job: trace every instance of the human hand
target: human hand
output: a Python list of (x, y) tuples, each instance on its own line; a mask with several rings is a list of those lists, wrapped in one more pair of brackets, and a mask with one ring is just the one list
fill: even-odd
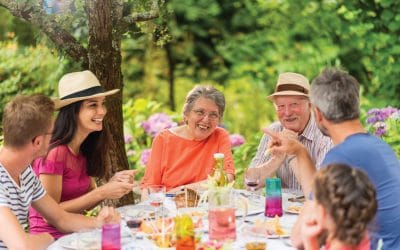
[(134, 182), (134, 176), (137, 171), (138, 170), (124, 170), (122, 171), (116, 172), (113, 177), (109, 180), (110, 182), (115, 181), (121, 182), (132, 183)]
[(103, 199), (118, 199), (120, 198), (131, 191), (135, 185), (131, 183), (116, 181), (111, 181), (99, 187), (100, 190), (103, 195)]
[(244, 175), (244, 179), (246, 190), (251, 191), (255, 191), (262, 187), (264, 183), (264, 181), (260, 179), (261, 177), (261, 169), (256, 167), (250, 167), (246, 169)]
[(275, 155), (287, 154), (291, 155), (295, 155), (304, 147), (297, 139), (297, 134), (295, 137), (292, 130), (290, 133), (288, 130), (280, 132), (275, 132), (267, 128), (266, 128), (262, 131), (271, 137), (271, 139), (268, 144), (270, 152)]
[(98, 225), (101, 226), (104, 224), (111, 224), (120, 223), (121, 217), (120, 213), (117, 211), (112, 207), (103, 207), (100, 212), (98, 216), (96, 218)]
[[(315, 215), (316, 214), (304, 214), (304, 216), (301, 222), (300, 229), (301, 235), (301, 239), (306, 249), (319, 249), (319, 245), (318, 240), (319, 236), (323, 233), (324, 229), (320, 221), (318, 221)], [(317, 205), (315, 201), (309, 201), (307, 211), (311, 211), (311, 210), (315, 211), (317, 209)]]

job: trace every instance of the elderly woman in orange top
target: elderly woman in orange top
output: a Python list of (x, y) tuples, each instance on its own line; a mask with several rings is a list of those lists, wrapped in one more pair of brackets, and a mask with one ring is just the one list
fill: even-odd
[[(152, 185), (162, 185), (166, 186), (167, 191), (180, 186), (185, 185), (189, 187), (194, 187), (200, 182), (206, 180), (208, 175), (212, 173), (214, 162), (213, 153), (222, 153), (225, 155), (224, 162), (225, 171), (230, 182), (234, 180), (235, 170), (231, 150), (231, 146), (228, 133), (222, 128), (218, 126), (222, 119), (225, 107), (225, 99), (223, 94), (215, 88), (206, 86), (196, 86), (187, 95), (183, 109), (183, 114), (184, 124), (180, 126), (164, 130), (156, 136), (153, 142), (151, 154), (142, 181), (142, 188)], [(142, 191), (143, 196), (147, 195)]]

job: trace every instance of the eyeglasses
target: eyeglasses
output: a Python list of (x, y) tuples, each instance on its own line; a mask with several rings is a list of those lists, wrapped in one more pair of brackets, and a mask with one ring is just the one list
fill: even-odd
[(196, 110), (191, 110), (194, 112), (198, 119), (202, 119), (206, 117), (207, 115), (209, 119), (214, 121), (219, 119), (220, 118), (219, 114), (215, 112), (211, 112), (207, 113), (205, 110), (200, 109)]

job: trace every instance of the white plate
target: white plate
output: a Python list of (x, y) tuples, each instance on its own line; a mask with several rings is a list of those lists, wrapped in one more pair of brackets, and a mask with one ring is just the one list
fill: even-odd
[(101, 249), (101, 232), (98, 230), (94, 230), (96, 231), (83, 232), (66, 235), (58, 239), (58, 241), (59, 245), (67, 249), (79, 249), (96, 250)]
[(289, 206), (283, 210), (285, 211), (283, 212), (290, 214), (298, 214), (296, 215), (300, 214), (300, 212), (301, 210), (297, 210), (297, 208), (301, 208), (300, 209), (303, 207), (301, 206)]
[[(89, 250), (101, 250), (101, 230), (92, 230), (94, 231), (80, 232), (75, 233), (66, 235), (58, 239), (58, 244), (64, 248), (74, 250), (82, 249)], [(121, 226), (121, 246), (127, 245), (132, 239), (130, 236), (128, 231)]]
[(255, 225), (245, 225), (243, 229), (243, 233), (248, 234), (255, 237), (261, 237), (261, 238), (265, 237), (270, 239), (285, 238), (289, 238), (290, 236), (289, 234), (291, 229), (283, 227), (283, 230), (287, 233), (283, 235), (278, 235), (273, 232), (272, 232), (265, 230), (260, 231), (256, 231), (257, 229), (253, 226)]
[[(154, 214), (155, 210), (152, 206), (144, 204), (140, 204), (136, 205), (130, 205), (118, 208), (117, 210), (121, 213), (123, 217), (142, 218), (154, 217)], [(162, 208), (158, 208), (158, 210), (160, 209), (164, 209), (164, 213), (168, 216), (169, 210), (164, 207)]]

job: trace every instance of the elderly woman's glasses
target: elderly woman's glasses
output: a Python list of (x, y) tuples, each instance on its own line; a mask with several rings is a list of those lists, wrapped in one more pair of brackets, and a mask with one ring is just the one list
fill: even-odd
[(219, 114), (215, 112), (211, 112), (207, 113), (205, 110), (199, 109), (197, 110), (192, 110), (197, 117), (198, 119), (202, 119), (207, 116), (211, 120), (218, 120), (219, 118)]

